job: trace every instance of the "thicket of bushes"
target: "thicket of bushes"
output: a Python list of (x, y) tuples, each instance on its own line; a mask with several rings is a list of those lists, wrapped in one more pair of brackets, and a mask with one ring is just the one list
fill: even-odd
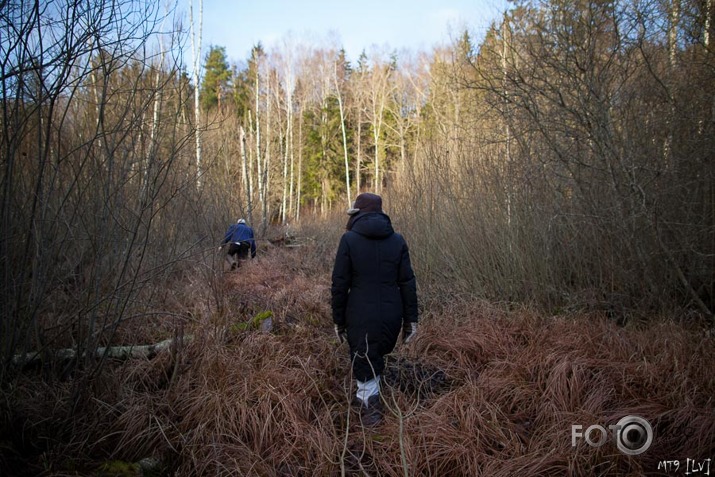
[[(149, 323), (124, 322), (118, 335), (127, 343), (173, 336), (177, 346), (153, 358), (108, 363), (79, 402), (72, 400), (73, 381), (85, 371), (78, 369), (67, 377), (47, 368), (44, 381), (31, 372), (18, 378), (16, 387), (3, 393), (0, 470), (6, 475), (93, 475), (117, 461), (132, 463), (152, 457), (166, 475), (442, 475), (666, 475), (658, 467), (660, 460), (710, 459), (715, 448), (713, 337), (690, 320), (653, 318), (648, 326), (620, 327), (600, 313), (547, 315), (520, 306), (513, 310), (454, 294), (433, 293), (427, 281), (418, 275), (422, 300), (420, 335), (416, 343), (396, 349), (383, 393), (388, 411), (382, 426), (365, 429), (349, 406), (353, 391), (347, 353), (333, 338), (329, 302), (329, 272), (333, 245), (340, 230), (333, 221), (322, 236), (293, 248), (262, 245), (258, 258), (234, 273), (224, 273), (212, 253), (205, 262), (173, 278), (163, 297), (166, 312)], [(640, 456), (623, 456), (611, 441), (599, 448), (571, 444), (571, 424), (610, 426), (626, 415), (640, 415), (654, 426), (652, 447)], [(266, 332), (244, 324), (270, 310), (272, 329)]]

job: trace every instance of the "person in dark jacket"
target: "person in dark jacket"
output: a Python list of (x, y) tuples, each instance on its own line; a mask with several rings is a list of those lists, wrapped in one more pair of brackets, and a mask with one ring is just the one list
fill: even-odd
[(241, 218), (236, 223), (231, 225), (225, 234), (222, 244), (219, 248), (220, 251), (226, 243), (230, 243), (226, 258), (231, 265), (231, 270), (237, 269), (240, 265), (240, 260), (248, 259), (248, 254), (250, 249), (251, 258), (255, 258), (256, 254), (256, 247), (253, 229), (247, 225), (245, 219)]
[(332, 273), (331, 302), (335, 333), (341, 343), (347, 340), (349, 345), (353, 374), (357, 381), (357, 402), (360, 406), (364, 423), (375, 424), (381, 419), (380, 389), (380, 378), (385, 366), (384, 357), (394, 349), (402, 329), (404, 344), (413, 339), (417, 331), (418, 309), (415, 277), (411, 265), (408, 247), (404, 238), (393, 230), (390, 218), (382, 210), (382, 200), (380, 196), (372, 193), (361, 193), (356, 199), (352, 208), (347, 211), (350, 217), (339, 244)]

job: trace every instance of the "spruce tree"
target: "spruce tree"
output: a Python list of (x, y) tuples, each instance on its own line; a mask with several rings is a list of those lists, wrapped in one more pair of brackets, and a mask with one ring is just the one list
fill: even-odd
[(229, 67), (226, 57), (225, 47), (212, 46), (207, 54), (204, 66), (205, 70), (200, 92), (201, 103), (204, 110), (210, 110), (220, 106), (225, 99), (225, 93), (230, 86), (231, 73)]

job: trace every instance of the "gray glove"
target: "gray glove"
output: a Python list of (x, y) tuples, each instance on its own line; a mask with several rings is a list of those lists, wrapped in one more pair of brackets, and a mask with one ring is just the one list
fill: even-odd
[(403, 325), (403, 331), (402, 338), (403, 344), (406, 344), (413, 340), (417, 333), (417, 322), (404, 322)]
[(345, 326), (337, 325), (339, 324), (334, 324), (334, 328), (335, 334), (339, 342), (339, 344), (341, 344), (345, 342), (347, 338), (347, 334)]

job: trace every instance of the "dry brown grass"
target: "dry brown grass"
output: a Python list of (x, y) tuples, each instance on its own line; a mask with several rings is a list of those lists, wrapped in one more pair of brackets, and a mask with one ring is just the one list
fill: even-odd
[[(336, 475), (432, 476), (595, 475), (658, 475), (659, 460), (715, 458), (715, 345), (697, 325), (656, 319), (647, 326), (622, 328), (601, 316), (546, 316), (527, 309), (508, 309), (462, 297), (423, 302), (420, 338), (408, 347), (397, 349), (393, 362), (429, 371), (407, 387), (388, 381), (383, 388), (387, 414), (381, 426), (367, 430), (348, 406), (352, 392), (346, 347), (338, 347), (332, 335), (329, 302), (329, 267), (333, 251), (324, 239), (291, 249), (263, 244), (258, 259), (245, 264), (238, 273), (222, 273), (208, 261), (183, 277), (167, 295), (167, 316), (142, 332), (132, 325), (136, 339), (155, 337), (158, 327), (171, 333), (180, 326), (187, 337), (174, 353), (159, 354), (155, 359), (114, 364), (94, 385), (93, 393), (74, 413), (67, 403), (73, 380), (43, 384), (31, 375), (19, 381), (18, 387), (4, 394), (4, 431), (24, 434), (0, 439), (1, 471), (45, 475), (90, 475), (101, 461), (119, 459), (134, 462), (151, 455), (162, 460), (171, 475), (331, 476)], [(631, 457), (621, 454), (611, 441), (597, 449), (582, 442), (571, 447), (571, 425), (613, 424), (628, 414), (643, 416), (654, 428), (654, 441), (647, 453)], [(266, 310), (274, 314), (270, 333), (242, 325)], [(430, 387), (429, 372), (439, 370), (448, 378), (442, 387)], [(425, 280), (421, 281), (423, 295), (430, 296)]]

